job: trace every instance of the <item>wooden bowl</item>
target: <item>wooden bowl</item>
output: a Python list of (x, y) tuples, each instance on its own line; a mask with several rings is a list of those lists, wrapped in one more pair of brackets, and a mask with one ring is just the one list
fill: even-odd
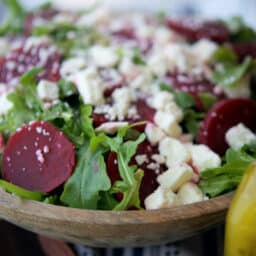
[(140, 246), (161, 244), (185, 238), (196, 234), (224, 221), (225, 215), (230, 203), (232, 196), (231, 194), (222, 196), (206, 201), (189, 205), (167, 209), (148, 211), (125, 211), (121, 212), (85, 210), (49, 205), (43, 203), (21, 199), (0, 189), (0, 217), (27, 230), (51, 237), (69, 242), (97, 247), (107, 247)]

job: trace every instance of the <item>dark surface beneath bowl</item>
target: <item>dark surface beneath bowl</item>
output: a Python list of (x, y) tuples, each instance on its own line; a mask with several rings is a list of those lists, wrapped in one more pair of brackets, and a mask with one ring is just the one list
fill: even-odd
[[(0, 241), (1, 255), (6, 256), (49, 256), (44, 253), (36, 235), (1, 220), (0, 225)], [(202, 255), (213, 256), (221, 256), (223, 247), (222, 243), (223, 231), (223, 227), (219, 225), (219, 227), (206, 232), (198, 236), (189, 239), (189, 242), (197, 241), (200, 240), (201, 242), (198, 246), (202, 245)], [(95, 255), (99, 256), (103, 256), (107, 255), (107, 249), (101, 248), (97, 248), (99, 249), (94, 249)], [(60, 244), (61, 245), (66, 248), (66, 244), (62, 242), (56, 242), (53, 240), (49, 240), (53, 246), (56, 244), (55, 248), (60, 248)], [(123, 255), (121, 249), (113, 249), (113, 256), (119, 256)], [(141, 248), (134, 248), (133, 251), (136, 252), (132, 255), (140, 256)], [(65, 256), (68, 254), (62, 253), (54, 256)], [(72, 250), (72, 244), (69, 249)]]

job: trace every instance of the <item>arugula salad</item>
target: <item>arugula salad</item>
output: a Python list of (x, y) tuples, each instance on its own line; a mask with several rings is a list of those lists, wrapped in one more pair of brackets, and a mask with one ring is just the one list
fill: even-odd
[(31, 12), (25, 11), (16, 0), (5, 0), (9, 12), (0, 29), (0, 144), (1, 151), (0, 166), (1, 173), (0, 187), (8, 192), (23, 198), (76, 208), (105, 210), (158, 209), (199, 202), (234, 190), (238, 185), (247, 166), (256, 159), (256, 32), (236, 16), (228, 21), (175, 18), (162, 14), (122, 13), (112, 13), (100, 6), (77, 13), (60, 10), (49, 4)]

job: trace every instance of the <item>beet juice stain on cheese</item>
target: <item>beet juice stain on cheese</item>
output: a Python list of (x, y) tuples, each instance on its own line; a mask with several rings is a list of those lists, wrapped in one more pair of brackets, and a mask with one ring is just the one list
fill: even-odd
[(256, 159), (255, 85), (256, 32), (237, 16), (227, 21), (185, 18), (179, 19), (165, 15), (134, 13), (114, 14), (102, 6), (80, 12), (62, 11), (51, 5), (46, 5), (27, 13), (16, 0), (6, 1), (10, 13), (0, 30), (0, 91), (1, 175), (0, 186), (9, 192), (21, 197), (69, 207), (104, 210), (159, 209), (202, 201), (236, 189), (246, 169)]

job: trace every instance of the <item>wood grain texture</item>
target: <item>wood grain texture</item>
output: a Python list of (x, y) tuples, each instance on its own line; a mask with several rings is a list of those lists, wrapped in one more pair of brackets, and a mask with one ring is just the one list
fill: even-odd
[(33, 201), (23, 200), (0, 189), (0, 217), (10, 222), (28, 230), (34, 232), (50, 237), (74, 243), (87, 245), (97, 247), (114, 247), (155, 245), (170, 242), (189, 237), (214, 226), (219, 223), (223, 222), (232, 197), (230, 194), (206, 201), (189, 205), (168, 209), (148, 211), (126, 211), (122, 212), (100, 211), (85, 210), (49, 205)]

